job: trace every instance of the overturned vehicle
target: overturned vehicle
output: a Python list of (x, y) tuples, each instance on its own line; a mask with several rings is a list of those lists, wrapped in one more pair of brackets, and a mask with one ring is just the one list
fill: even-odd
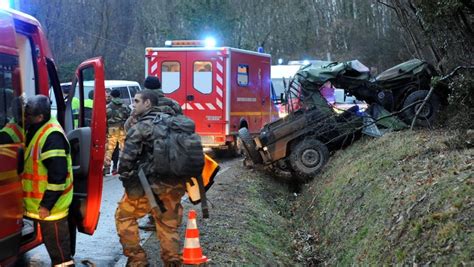
[(302, 107), (291, 112), (285, 117), (264, 126), (259, 135), (253, 138), (245, 127), (239, 130), (239, 135), (245, 155), (254, 164), (262, 165), (282, 177), (290, 179), (291, 182), (304, 183), (312, 179), (318, 174), (329, 159), (330, 152), (347, 146), (359, 138), (363, 124), (363, 117), (358, 113), (357, 106), (346, 111), (339, 113), (333, 110), (318, 91), (302, 100), (306, 103)]
[(407, 123), (410, 124), (419, 108), (422, 107), (417, 117), (416, 125), (423, 126), (430, 126), (436, 118), (437, 114), (442, 106), (447, 104), (449, 91), (447, 85), (443, 83), (437, 83), (433, 92), (425, 104), (422, 105), (423, 101), (427, 96), (429, 92), (431, 84), (431, 77), (439, 75), (432, 65), (424, 61), (417, 59), (413, 59), (395, 66), (381, 73), (375, 77), (371, 77), (369, 69), (357, 60), (342, 62), (331, 62), (318, 66), (308, 65), (299, 70), (297, 75), (302, 87), (309, 91), (318, 89), (324, 82), (329, 81), (338, 88), (344, 89), (346, 94), (355, 96), (358, 100), (362, 100), (366, 102), (370, 105), (376, 103), (380, 105), (389, 112), (397, 113), (399, 117)]

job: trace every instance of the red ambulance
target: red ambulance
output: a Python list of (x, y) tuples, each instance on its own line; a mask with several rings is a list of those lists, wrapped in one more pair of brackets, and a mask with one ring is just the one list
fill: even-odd
[(250, 133), (258, 133), (262, 126), (278, 118), (278, 110), (272, 101), (275, 97), (271, 95), (271, 80), (270, 76), (271, 56), (267, 54), (228, 47), (205, 47), (203, 41), (167, 41), (164, 47), (150, 47), (145, 50), (145, 70), (146, 76), (150, 75), (159, 77), (162, 82), (162, 88), (165, 95), (179, 102), (185, 114), (193, 119), (196, 124), (196, 132), (201, 136), (204, 147), (214, 148), (225, 148), (232, 149), (236, 148), (236, 138), (238, 130), (243, 127), (249, 128)]
[[(102, 58), (89, 59), (78, 66), (73, 81), (72, 92), (65, 101), (62, 94), (55, 64), (42, 27), (36, 19), (26, 14), (9, 9), (0, 9), (0, 135), (9, 131), (20, 137), (24, 130), (23, 99), (34, 95), (41, 94), (53, 97), (57, 104), (57, 118), (63, 127), (70, 142), (74, 173), (74, 193), (73, 202), (70, 209), (71, 235), (73, 250), (75, 245), (76, 229), (81, 232), (91, 234), (95, 231), (99, 217), (102, 188), (102, 171), (105, 148), (106, 119), (105, 104), (104, 72)], [(25, 142), (24, 138), (12, 138), (13, 142), (4, 140), (0, 145), (0, 266), (7, 266), (13, 264), (19, 255), (41, 244), (42, 239), (35, 222), (23, 216), (21, 175), (24, 164)], [(87, 97), (84, 92), (84, 80), (94, 81), (93, 110), (86, 110), (84, 103)], [(80, 99), (79, 122), (77, 128), (73, 123), (73, 113), (71, 108), (72, 96)]]

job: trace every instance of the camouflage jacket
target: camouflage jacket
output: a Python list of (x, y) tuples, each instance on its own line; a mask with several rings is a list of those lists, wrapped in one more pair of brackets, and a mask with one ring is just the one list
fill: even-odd
[(173, 115), (178, 114), (183, 114), (183, 112), (178, 102), (173, 99), (169, 98), (165, 96), (161, 89), (156, 89), (151, 91), (155, 92), (158, 96), (158, 108), (159, 108), (161, 112)]
[(128, 130), (120, 160), (118, 172), (129, 197), (139, 197), (143, 195), (143, 190), (140, 184), (138, 176), (138, 171), (139, 167), (142, 167), (148, 179), (152, 183), (157, 180), (156, 177), (151, 177), (151, 164), (153, 164), (153, 144), (154, 140), (153, 133), (153, 120), (160, 111), (157, 107), (153, 107), (152, 109), (136, 119), (139, 121)]
[(107, 126), (110, 127), (123, 127), (125, 122), (130, 115), (131, 111), (129, 107), (123, 104), (122, 100), (119, 98), (113, 98), (111, 102), (107, 105), (106, 114), (107, 112)]

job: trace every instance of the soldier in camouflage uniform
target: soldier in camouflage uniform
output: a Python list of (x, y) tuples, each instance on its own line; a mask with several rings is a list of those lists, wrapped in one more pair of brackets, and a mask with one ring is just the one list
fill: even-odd
[[(107, 115), (107, 143), (104, 166), (104, 175), (108, 174), (110, 169), (112, 159), (112, 155), (116, 146), (118, 142), (119, 145), (119, 149), (123, 149), (126, 134), (124, 128), (124, 124), (131, 112), (130, 108), (128, 106), (124, 105), (120, 97), (120, 91), (117, 89), (113, 89), (110, 94), (112, 98), (106, 109)], [(114, 164), (113, 169), (114, 167), (113, 173), (117, 170), (117, 166)]]
[[(158, 104), (157, 94), (150, 90), (138, 91), (134, 98), (134, 108), (137, 121), (128, 131), (123, 152), (120, 159), (119, 174), (126, 192), (118, 205), (115, 216), (117, 231), (123, 248), (123, 252), (128, 258), (127, 266), (144, 266), (148, 264), (145, 250), (139, 245), (140, 240), (137, 220), (147, 214), (151, 213), (155, 220), (155, 225), (157, 232), (157, 236), (160, 241), (161, 258), (165, 266), (181, 266), (181, 257), (179, 249), (179, 239), (178, 228), (182, 222), (183, 208), (180, 202), (182, 197), (185, 193), (185, 182), (173, 180), (165, 177), (158, 177), (152, 172), (153, 156), (153, 143), (155, 138), (153, 134), (153, 120), (160, 111)], [(149, 181), (156, 198), (166, 210), (152, 210), (141, 185), (137, 174), (140, 166), (143, 170)]]

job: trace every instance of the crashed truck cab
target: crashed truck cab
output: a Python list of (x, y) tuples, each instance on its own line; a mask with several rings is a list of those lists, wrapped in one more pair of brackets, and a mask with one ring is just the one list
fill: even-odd
[[(74, 88), (66, 102), (63, 98), (56, 67), (43, 30), (39, 22), (31, 16), (11, 9), (0, 9), (0, 136), (10, 138), (0, 138), (0, 266), (7, 266), (13, 264), (19, 255), (41, 244), (42, 238), (36, 223), (23, 215), (22, 196), (23, 198), (21, 175), (23, 170), (26, 147), (24, 135), (24, 116), (23, 103), (29, 97), (40, 94), (54, 98), (57, 104), (57, 118), (64, 130), (71, 145), (71, 152), (73, 163), (74, 195), (69, 214), (71, 228), (72, 252), (75, 248), (76, 228), (79, 232), (93, 234), (98, 223), (102, 189), (102, 168), (105, 150), (105, 95), (103, 62), (101, 58), (88, 59), (78, 66), (72, 82)], [(91, 113), (84, 113), (84, 100), (88, 98), (84, 93), (84, 84), (85, 80), (94, 82), (94, 107)], [(78, 126), (74, 125), (71, 107), (72, 97), (77, 97), (80, 102)]]
[(257, 134), (262, 126), (278, 118), (278, 110), (272, 100), (277, 97), (272, 96), (270, 74), (271, 58), (269, 54), (228, 47), (215, 47), (205, 46), (204, 41), (167, 41), (164, 47), (148, 47), (145, 51), (145, 76), (158, 76), (162, 82), (162, 88), (165, 95), (177, 101), (181, 106), (184, 113), (196, 122), (196, 132), (201, 136), (203, 147), (236, 149), (236, 137), (239, 129), (246, 128), (253, 134)]

